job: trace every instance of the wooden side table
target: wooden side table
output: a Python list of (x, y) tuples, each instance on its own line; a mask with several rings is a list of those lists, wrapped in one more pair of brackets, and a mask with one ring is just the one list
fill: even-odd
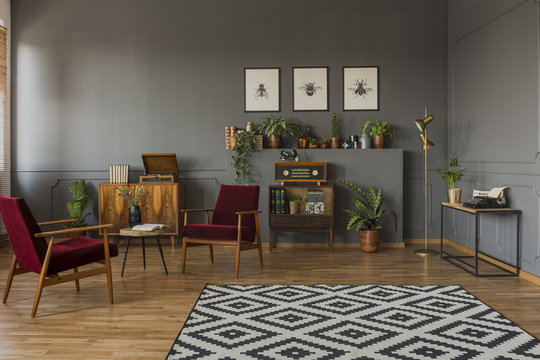
[(159, 236), (167, 234), (166, 229), (160, 229), (152, 231), (140, 231), (132, 230), (129, 228), (124, 228), (119, 230), (119, 235), (126, 237), (126, 244), (124, 257), (121, 274), (121, 277), (123, 277), (126, 259), (127, 259), (127, 255), (131, 238), (136, 237), (141, 238), (142, 243), (143, 263), (144, 269), (146, 268), (145, 253), (145, 237), (153, 237), (156, 239), (161, 257), (165, 272), (168, 276), (168, 273), (165, 262)]

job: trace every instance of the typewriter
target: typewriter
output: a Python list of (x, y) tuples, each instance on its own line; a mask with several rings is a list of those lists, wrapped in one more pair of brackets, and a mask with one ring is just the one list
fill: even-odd
[(504, 208), (508, 207), (507, 201), (503, 191), (508, 187), (498, 187), (487, 191), (473, 190), (473, 198), (464, 203), (463, 206), (474, 209), (497, 208)]

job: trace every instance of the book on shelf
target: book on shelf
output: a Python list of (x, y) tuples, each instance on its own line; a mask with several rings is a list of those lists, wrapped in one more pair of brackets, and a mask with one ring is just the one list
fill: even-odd
[(129, 230), (138, 231), (147, 231), (149, 232), (157, 230), (166, 228), (168, 226), (165, 224), (139, 224), (141, 225), (136, 225)]
[(308, 202), (322, 202), (323, 200), (323, 195), (321, 190), (308, 190), (307, 199)]
[(306, 214), (323, 214), (325, 213), (324, 208), (324, 202), (320, 201), (321, 202), (316, 202), (310, 201), (312, 202), (306, 202)]
[(276, 211), (275, 213), (277, 214), (281, 214), (281, 191), (280, 189), (276, 189), (275, 199)]
[(287, 208), (287, 203), (286, 198), (287, 200), (287, 194), (286, 190), (281, 190), (281, 195), (280, 199), (281, 207), (281, 214), (286, 214), (288, 213)]
[(271, 189), (271, 214), (275, 214), (276, 212), (276, 205), (275, 201), (276, 193), (276, 189)]

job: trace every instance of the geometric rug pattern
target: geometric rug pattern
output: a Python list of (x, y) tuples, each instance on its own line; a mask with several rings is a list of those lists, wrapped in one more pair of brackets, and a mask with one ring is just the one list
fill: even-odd
[(389, 360), (476, 359), (499, 360), (540, 359), (540, 342), (459, 286), (437, 286), (341, 285), (337, 286), (317, 285), (308, 286), (302, 285), (206, 285), (167, 356), (167, 360), (193, 360), (206, 359), (225, 360), (256, 359), (260, 360), (283, 359), (313, 360), (346, 359), (362, 360), (379, 359)]

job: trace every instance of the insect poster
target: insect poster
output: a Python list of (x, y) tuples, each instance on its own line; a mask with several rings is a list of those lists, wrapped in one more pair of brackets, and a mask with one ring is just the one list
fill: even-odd
[(245, 68), (245, 79), (244, 88), (245, 96), (244, 100), (245, 104), (245, 112), (267, 112), (280, 111), (280, 68)]
[(379, 67), (344, 67), (343, 70), (344, 102), (344, 111), (351, 110), (379, 110), (379, 89), (378, 87), (379, 81), (378, 75)]
[(328, 111), (328, 67), (295, 67), (293, 70), (293, 111)]

